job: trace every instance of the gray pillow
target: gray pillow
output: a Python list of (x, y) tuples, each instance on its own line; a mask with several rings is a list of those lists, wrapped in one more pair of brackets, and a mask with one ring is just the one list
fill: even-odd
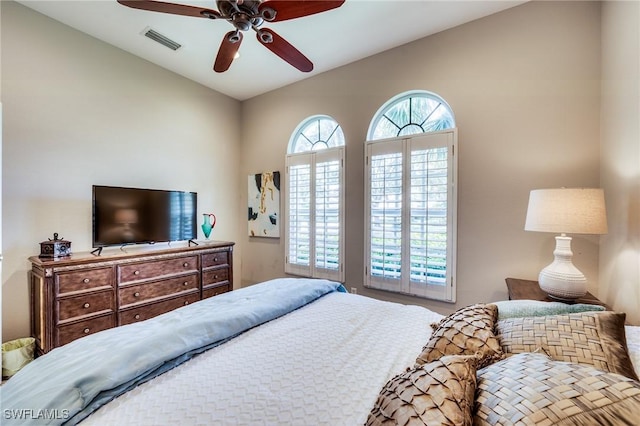
[(586, 304), (568, 304), (560, 302), (550, 302), (534, 300), (508, 300), (502, 301), (494, 302), (498, 309), (498, 320), (509, 318), (526, 317), (542, 316), (563, 314), (592, 311), (604, 311), (606, 308), (600, 305)]
[(521, 353), (477, 371), (477, 383), (474, 426), (548, 425), (561, 426), (609, 425), (637, 425), (640, 411), (640, 383), (624, 376), (599, 370), (591, 366), (553, 360), (542, 354), (536, 353)]
[(508, 356), (519, 353), (542, 350), (555, 360), (591, 365), (599, 369), (624, 375), (634, 380), (638, 380), (628, 353), (624, 323), (627, 314), (608, 311), (602, 312), (586, 312), (558, 315), (534, 317), (511, 318), (497, 321), (495, 328), (495, 333), (504, 353)]

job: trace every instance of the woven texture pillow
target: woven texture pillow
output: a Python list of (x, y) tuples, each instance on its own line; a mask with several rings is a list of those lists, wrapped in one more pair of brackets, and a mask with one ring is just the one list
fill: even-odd
[(618, 374), (608, 373), (590, 366), (551, 360), (543, 354), (523, 353), (508, 358), (478, 371), (474, 426), (499, 425), (503, 426), (518, 425), (552, 425), (556, 426), (613, 425), (637, 425), (640, 418), (640, 383)]
[(414, 368), (391, 379), (382, 389), (374, 406), (367, 419), (366, 426), (415, 425), (450, 425), (471, 426), (476, 386), (476, 365), (479, 359), (474, 356), (446, 356), (436, 361)]
[(602, 370), (621, 374), (638, 381), (627, 350), (624, 324), (626, 315), (609, 311), (602, 312), (588, 312), (549, 316), (507, 319), (498, 321), (496, 325), (496, 334), (505, 354), (533, 352), (541, 349), (555, 360), (591, 365)]
[(586, 304), (568, 304), (560, 302), (551, 302), (532, 300), (507, 300), (492, 303), (498, 307), (498, 320), (517, 317), (542, 316), (563, 314), (590, 311), (604, 311), (605, 307), (600, 305)]
[(497, 307), (492, 304), (476, 304), (461, 309), (444, 318), (438, 323), (433, 326), (435, 329), (431, 337), (416, 360), (416, 365), (432, 362), (445, 355), (473, 355), (478, 354), (482, 359), (479, 364), (480, 368), (503, 357), (503, 352), (493, 330), (497, 319)]

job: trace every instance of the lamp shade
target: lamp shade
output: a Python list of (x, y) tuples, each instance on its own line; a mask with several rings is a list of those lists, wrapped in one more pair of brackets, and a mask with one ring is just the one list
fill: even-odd
[(557, 189), (544, 189), (532, 190), (530, 194), (525, 226), (525, 230), (531, 231), (577, 234), (607, 234), (606, 210), (603, 190), (598, 188), (559, 188)]

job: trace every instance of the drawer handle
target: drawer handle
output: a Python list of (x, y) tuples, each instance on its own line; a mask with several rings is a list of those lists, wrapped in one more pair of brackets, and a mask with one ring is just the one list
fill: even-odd
[(184, 266), (185, 268), (189, 266), (189, 263), (188, 262), (184, 262), (183, 264), (183, 268)]
[(183, 284), (183, 286), (187, 286), (188, 284), (188, 283), (186, 280)]
[(216, 275), (218, 274), (214, 275), (214, 279), (218, 279), (218, 275)]
[(140, 319), (140, 315), (138, 314), (137, 314), (133, 317), (137, 320)]
[(185, 301), (184, 304), (184, 305), (188, 305), (189, 303), (189, 301)]
[(136, 275), (136, 276), (140, 274), (140, 272), (141, 271), (138, 270), (134, 271), (134, 275)]
[(86, 328), (83, 330), (84, 334), (89, 334), (90, 330), (89, 328)]
[(216, 257), (214, 257), (213, 261), (216, 262), (218, 261), (218, 258)]
[(140, 293), (139, 292), (135, 292), (134, 295), (134, 297), (139, 297), (140, 295)]
[(86, 284), (90, 282), (90, 279), (88, 278), (84, 278), (83, 280), (83, 284), (84, 283)]
[(90, 307), (90, 304), (89, 303), (85, 303), (83, 306), (84, 309), (85, 307), (85, 309)]

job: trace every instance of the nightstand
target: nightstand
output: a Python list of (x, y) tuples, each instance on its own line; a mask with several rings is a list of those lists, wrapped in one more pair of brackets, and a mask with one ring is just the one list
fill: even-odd
[[(509, 300), (520, 300), (525, 299), (551, 302), (560, 301), (550, 297), (544, 292), (541, 290), (537, 281), (528, 280), (513, 278), (506, 278), (505, 280), (507, 285)], [(565, 303), (572, 303), (594, 304), (604, 306), (606, 307), (606, 304), (595, 297), (591, 293), (587, 292), (585, 296), (570, 302), (562, 301)]]

